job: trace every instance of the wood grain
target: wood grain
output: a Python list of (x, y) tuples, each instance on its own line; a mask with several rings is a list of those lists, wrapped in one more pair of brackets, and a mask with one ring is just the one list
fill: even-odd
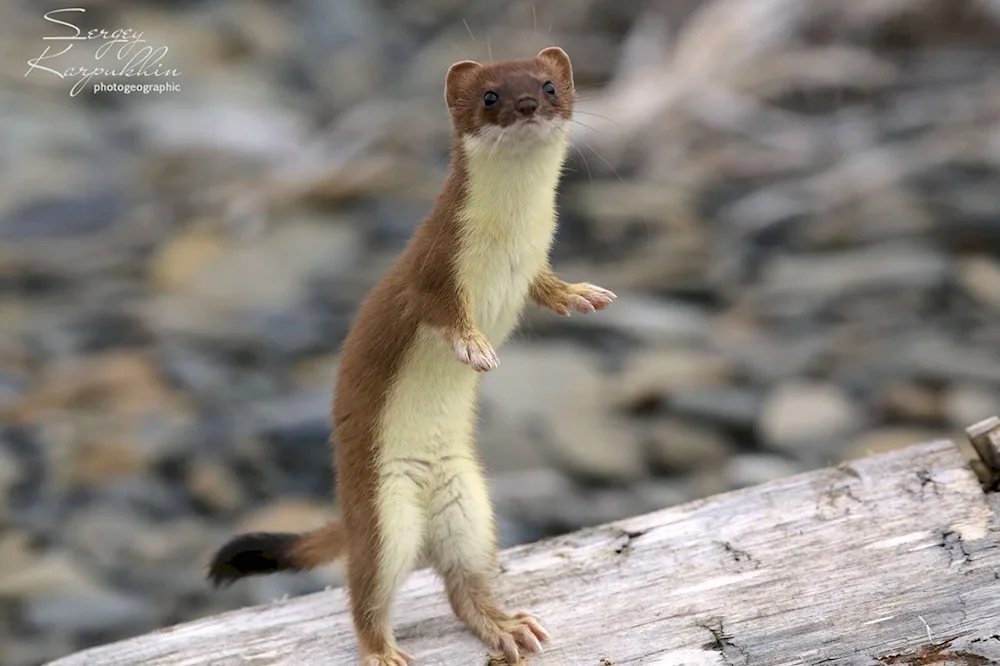
[[(537, 666), (753, 666), (953, 664), (975, 666), (1000, 663), (1000, 523), (976, 477), (953, 443), (940, 441), (915, 446), (505, 551), (498, 593), (511, 609), (529, 609), (541, 615), (554, 637), (545, 655), (530, 661)], [(342, 589), (239, 610), (86, 651), (52, 662), (52, 666), (223, 666), (245, 664), (260, 666), (356, 665), (356, 646)], [(417, 657), (416, 666), (487, 666), (491, 656), (451, 615), (438, 581), (427, 570), (414, 573), (397, 599), (395, 627), (402, 647)]]

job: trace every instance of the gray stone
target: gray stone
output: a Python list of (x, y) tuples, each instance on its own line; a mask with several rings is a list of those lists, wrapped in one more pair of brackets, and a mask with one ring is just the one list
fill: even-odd
[(1000, 264), (990, 257), (981, 255), (968, 258), (960, 262), (957, 272), (957, 277), (964, 290), (978, 302), (995, 311), (1000, 310)]
[(110, 350), (141, 347), (150, 343), (151, 339), (141, 322), (130, 313), (119, 311), (113, 306), (103, 306), (99, 309), (87, 308), (74, 312), (60, 324), (71, 343), (74, 353), (82, 355)]
[(760, 328), (729, 323), (724, 320), (713, 331), (712, 340), (733, 364), (745, 369), (756, 380), (763, 383), (769, 383), (803, 375), (820, 366), (833, 345), (829, 331), (820, 331), (798, 335), (787, 335)]
[(616, 403), (626, 407), (634, 407), (664, 400), (674, 393), (705, 388), (724, 388), (731, 380), (735, 371), (734, 365), (726, 358), (716, 353), (686, 346), (676, 346), (641, 350), (633, 354), (620, 375), (613, 380), (608, 390), (614, 397)]
[(107, 502), (110, 506), (139, 512), (155, 520), (161, 520), (174, 518), (192, 511), (193, 506), (183, 493), (183, 489), (156, 477), (126, 477), (106, 482), (100, 489), (99, 496), (101, 502)]
[(771, 454), (752, 454), (748, 453), (735, 456), (726, 465), (724, 474), (732, 489), (754, 486), (774, 480), (782, 478), (804, 471), (803, 467), (782, 456)]
[(880, 390), (879, 408), (891, 419), (901, 419), (908, 422), (931, 422), (938, 421), (942, 418), (945, 408), (943, 404), (944, 400), (939, 390), (910, 381), (901, 380), (889, 383)]
[(927, 379), (950, 381), (965, 381), (1000, 385), (1000, 361), (991, 349), (970, 346), (950, 337), (943, 332), (932, 329), (901, 337), (892, 347), (886, 360), (886, 370), (906, 373)]
[(237, 375), (221, 356), (209, 349), (169, 341), (159, 347), (157, 355), (159, 366), (164, 375), (186, 392), (207, 398), (217, 397), (228, 393), (232, 382), (236, 380)]
[[(19, 566), (0, 570), (0, 596), (24, 599), (49, 597), (61, 595), (84, 595), (100, 588), (100, 584), (90, 572), (67, 551), (50, 551), (40, 554), (36, 554), (30, 559), (22, 555), (15, 559)], [(11, 553), (7, 542), (5, 546), (5, 556), (10, 563)], [(22, 543), (18, 550), (25, 554), (27, 546)]]
[(1000, 414), (1000, 391), (994, 386), (976, 382), (964, 382), (951, 385), (945, 391), (943, 400), (944, 406), (944, 411), (949, 423), (958, 428), (963, 429), (983, 419)]
[(886, 243), (847, 252), (834, 253), (824, 257), (789, 257), (773, 262), (767, 276), (774, 288), (782, 288), (788, 294), (808, 294), (812, 295), (842, 293), (874, 286), (879, 287), (924, 288), (938, 285), (949, 273), (949, 262), (942, 253), (929, 247), (907, 243)]
[(218, 99), (199, 105), (191, 104), (167, 98), (144, 103), (140, 113), (135, 113), (135, 121), (144, 143), (151, 148), (166, 152), (197, 151), (209, 146), (214, 150), (250, 158), (273, 159), (282, 156), (290, 156), (305, 146), (305, 129), (303, 119), (289, 109), (276, 105), (258, 104), (258, 109), (249, 104), (239, 104), (232, 100)]
[(25, 373), (14, 370), (0, 370), (0, 409), (13, 405), (16, 402), (26, 393), (29, 384), (29, 380)]
[(117, 631), (142, 631), (154, 627), (159, 618), (159, 613), (150, 601), (134, 595), (129, 595), (107, 588), (99, 588), (82, 592), (61, 594), (25, 599), (22, 609), (24, 620), (31, 627), (57, 633), (79, 633), (105, 631), (111, 626)]
[(3, 440), (0, 440), (0, 498), (8, 498), (13, 488), (21, 483), (26, 475), (25, 466), (13, 451), (4, 446)]
[(676, 418), (668, 418), (655, 421), (643, 430), (648, 439), (650, 456), (653, 463), (666, 470), (677, 473), (685, 473), (707, 468), (719, 468), (733, 452), (733, 445), (725, 435), (713, 427)]
[(563, 531), (570, 531), (598, 525), (634, 516), (643, 513), (645, 502), (633, 491), (626, 488), (604, 488), (585, 491), (580, 491), (569, 496), (558, 498), (551, 508), (551, 525), (557, 526)]
[(221, 460), (199, 457), (193, 461), (188, 469), (187, 484), (192, 496), (210, 511), (223, 514), (237, 510), (245, 503), (246, 499), (244, 491), (234, 472)]
[(0, 240), (14, 241), (18, 240), (83, 236), (106, 230), (115, 223), (127, 208), (121, 192), (96, 189), (94, 191), (76, 196), (47, 197), (25, 203), (0, 219)]
[(309, 279), (321, 272), (327, 274), (332, 270), (349, 271), (360, 255), (361, 237), (356, 228), (343, 224), (335, 224), (305, 220), (286, 222), (272, 232), (234, 245), (205, 265), (193, 278), (188, 288), (189, 295), (203, 302), (237, 310), (274, 311), (303, 300), (307, 296)]
[(636, 339), (645, 344), (656, 344), (701, 341), (708, 335), (711, 319), (707, 311), (698, 307), (670, 300), (632, 294), (619, 294), (615, 302), (606, 310), (598, 314), (578, 315), (560, 321), (563, 325), (602, 330), (611, 330)]
[(288, 474), (298, 489), (321, 495), (329, 493), (331, 482), (331, 466), (329, 442), (331, 431), (330, 413), (332, 397), (330, 387), (319, 390), (302, 391), (278, 398), (257, 402), (239, 408), (239, 416), (233, 415), (241, 431), (252, 437), (258, 437), (269, 443), (269, 464), (275, 465)]
[(731, 388), (707, 389), (677, 392), (670, 397), (669, 404), (670, 411), (678, 416), (713, 421), (725, 426), (749, 429), (756, 423), (763, 399), (755, 390), (733, 387)]
[(76, 645), (75, 641), (69, 636), (64, 634), (60, 635), (53, 631), (46, 631), (44, 641), (29, 637), (7, 636), (0, 643), (0, 662), (7, 666), (35, 666), (48, 663), (73, 652)]
[(72, 545), (75, 553), (100, 566), (109, 569), (131, 562), (134, 545), (141, 542), (158, 529), (157, 525), (147, 518), (141, 517), (138, 513), (107, 504), (99, 504), (95, 506), (80, 509), (74, 513), (73, 518), (67, 525), (65, 531), (66, 542)]
[(600, 408), (600, 399), (598, 395), (573, 392), (564, 397), (564, 404), (576, 408), (573, 414), (568, 409), (557, 418), (548, 421), (545, 426), (544, 444), (551, 461), (570, 475), (587, 481), (604, 482), (624, 482), (636, 480), (646, 474), (645, 451), (639, 434), (633, 424)]
[(949, 437), (949, 433), (937, 431), (925, 428), (909, 427), (884, 427), (868, 431), (854, 441), (844, 443), (842, 450), (838, 458), (844, 461), (854, 460), (860, 458), (884, 453), (898, 449)]
[(637, 502), (642, 507), (641, 512), (651, 512), (679, 505), (697, 498), (693, 484), (671, 479), (650, 479), (638, 482), (632, 490), (636, 494)]
[(481, 382), (481, 401), (484, 417), (479, 436), (479, 448), (485, 464), (493, 474), (536, 467), (544, 463), (539, 445), (538, 430), (555, 421), (575, 419), (580, 412), (590, 409), (592, 405), (564, 400), (562, 396), (567, 393), (596, 395), (602, 386), (597, 360), (592, 353), (575, 344), (557, 343), (529, 344), (515, 342), (501, 347), (499, 354), (501, 367), (495, 372), (486, 373)]
[(508, 516), (503, 512), (498, 511), (495, 517), (499, 548), (504, 549), (537, 541), (548, 536), (546, 532), (538, 526)]
[(573, 493), (573, 484), (565, 473), (551, 466), (497, 473), (489, 476), (490, 493), (495, 504), (513, 513), (523, 513), (530, 517), (532, 510), (546, 505), (556, 497)]
[(864, 424), (865, 419), (859, 407), (836, 385), (796, 380), (783, 383), (772, 391), (762, 407), (759, 423), (759, 433), (767, 445), (783, 451), (810, 451), (817, 447), (828, 446), (832, 441), (839, 445), (843, 439), (858, 432)]
[(254, 333), (257, 344), (274, 355), (292, 358), (335, 350), (340, 346), (347, 334), (350, 324), (348, 318), (318, 307), (293, 305), (283, 308), (251, 313), (247, 315), (245, 322), (248, 329)]
[(139, 532), (129, 545), (128, 554), (138, 569), (149, 571), (154, 575), (165, 576), (172, 567), (178, 570), (193, 570), (197, 575), (197, 583), (199, 587), (203, 585), (204, 569), (204, 556), (232, 535), (228, 526), (221, 534), (215, 524), (204, 521), (201, 517), (192, 515), (173, 520), (157, 523), (153, 528)]

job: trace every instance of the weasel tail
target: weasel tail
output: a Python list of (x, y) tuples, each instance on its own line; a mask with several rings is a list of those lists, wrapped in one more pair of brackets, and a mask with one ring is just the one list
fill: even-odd
[(209, 578), (219, 585), (250, 575), (309, 569), (345, 555), (349, 598), (362, 666), (405, 666), (414, 659), (397, 645), (389, 614), (394, 594), (413, 569), (426, 562), (442, 578), (453, 613), (486, 645), (514, 664), (527, 654), (540, 652), (548, 634), (536, 616), (525, 612), (509, 614), (499, 606), (492, 590), (498, 558), (493, 512), (475, 443), (477, 389), (481, 373), (499, 368), (498, 349), (512, 333), (528, 301), (562, 315), (603, 310), (616, 295), (592, 284), (563, 282), (550, 268), (549, 255), (556, 229), (556, 192), (568, 146), (568, 128), (575, 97), (570, 59), (560, 48), (550, 46), (533, 58), (484, 65), (465, 60), (448, 70), (444, 93), (453, 128), (450, 170), (432, 211), (419, 225), (406, 248), (362, 304), (341, 351), (333, 408), (333, 453), (342, 520), (305, 534), (262, 533), (239, 535), (220, 548), (209, 567)]
[(274, 573), (280, 571), (304, 571), (332, 562), (341, 556), (345, 550), (346, 531), (339, 520), (316, 530), (301, 534), (287, 533), (253, 533), (241, 535), (231, 540), (217, 552), (209, 567), (209, 578), (218, 586), (229, 584), (240, 578), (248, 575)]

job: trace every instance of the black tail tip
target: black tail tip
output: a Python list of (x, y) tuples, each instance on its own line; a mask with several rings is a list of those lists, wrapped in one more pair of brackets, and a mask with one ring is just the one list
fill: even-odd
[(218, 550), (209, 565), (207, 577), (215, 587), (227, 586), (246, 576), (271, 573), (295, 569), (291, 560), (291, 550), (300, 535), (289, 533), (251, 533), (236, 536)]

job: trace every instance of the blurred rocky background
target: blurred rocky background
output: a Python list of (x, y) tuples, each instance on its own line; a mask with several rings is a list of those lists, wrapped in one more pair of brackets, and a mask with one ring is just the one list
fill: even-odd
[[(208, 554), (237, 530), (311, 528), (337, 512), (328, 452), (328, 412), (338, 348), (357, 306), (428, 209), (446, 170), (449, 126), (442, 95), (445, 70), (454, 60), (527, 56), (556, 43), (573, 57), (580, 96), (573, 151), (560, 197), (563, 219), (553, 260), (562, 276), (612, 288), (621, 298), (603, 314), (565, 319), (531, 308), (518, 337), (501, 350), (501, 369), (484, 377), (481, 448), (492, 478), (504, 545), (511, 545), (937, 437), (963, 442), (962, 427), (1000, 410), (1000, 2), (953, 0), (507, 0), (191, 0), (180, 2), (81, 0), (85, 13), (55, 15), (86, 30), (128, 28), (167, 50), (159, 65), (178, 74), (148, 79), (181, 87), (164, 93), (69, 92), (78, 79), (27, 67), (28, 60), (66, 47), (41, 37), (74, 33), (41, 16), (61, 3), (10, 0), (0, 8), (0, 664), (32, 666), (74, 650), (216, 612), (339, 584), (340, 569), (251, 580), (217, 593), (202, 578)], [(115, 53), (96, 61), (100, 39), (43, 62), (48, 68), (114, 66)]]

